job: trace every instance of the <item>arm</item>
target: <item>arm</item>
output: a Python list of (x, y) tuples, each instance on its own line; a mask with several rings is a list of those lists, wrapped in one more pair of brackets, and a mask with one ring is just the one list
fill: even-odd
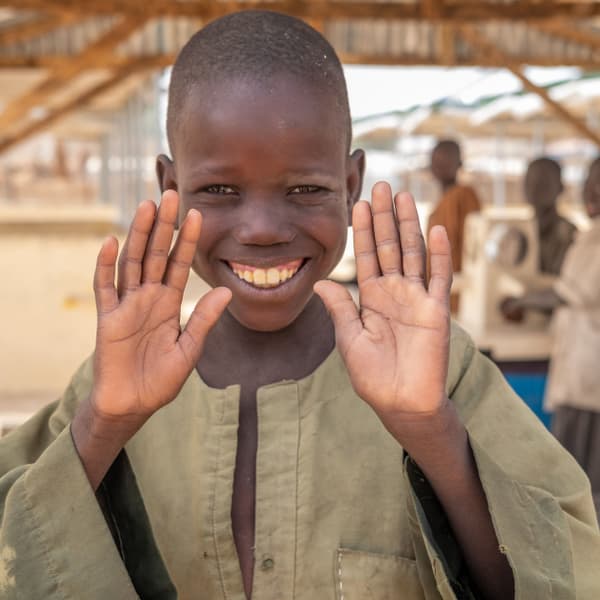
[(118, 290), (114, 282), (118, 244), (113, 237), (104, 243), (98, 256), (94, 284), (98, 316), (96, 347), (94, 358), (94, 386), (90, 395), (81, 405), (74, 418), (71, 427), (74, 443), (92, 488), (96, 489), (119, 453), (128, 441), (156, 411), (173, 400), (199, 359), (206, 335), (222, 313), (232, 294), (224, 288), (213, 289), (199, 301), (184, 330), (180, 331), (179, 320), (183, 293), (200, 234), (201, 214), (193, 210), (185, 218), (173, 250), (169, 253), (177, 218), (178, 198), (175, 191), (166, 191), (157, 214), (153, 202), (144, 202), (138, 208), (119, 262)]
[(522, 296), (505, 298), (501, 303), (500, 308), (503, 314), (507, 319), (518, 321), (522, 320), (524, 311), (533, 310), (549, 313), (553, 312), (556, 308), (565, 303), (563, 299), (556, 292), (553, 288), (545, 288), (547, 289), (529, 291)]
[(442, 227), (434, 227), (430, 233), (430, 280), (425, 282), (425, 248), (413, 199), (405, 194), (396, 195), (394, 204), (388, 184), (377, 184), (373, 191), (372, 210), (366, 202), (357, 203), (353, 215), (353, 223), (360, 301), (360, 313), (345, 289), (331, 282), (319, 282), (315, 288), (331, 312), (336, 328), (336, 339), (357, 393), (372, 407), (388, 430), (410, 455), (429, 480), (445, 511), (462, 550), (473, 580), (484, 598), (513, 598), (513, 577), (506, 558), (500, 550), (465, 428), (445, 392), (449, 351), (449, 292), (452, 274), (449, 242)]
[[(177, 195), (167, 191), (157, 215), (152, 203), (142, 203), (136, 213), (119, 266), (119, 292), (114, 284), (117, 247), (115, 239), (107, 240), (99, 253), (94, 282), (98, 312), (97, 344), (93, 360), (85, 362), (58, 405), (47, 407), (18, 430), (0, 440), (0, 596), (9, 600), (21, 598), (60, 600), (67, 598), (110, 598), (114, 600), (132, 600), (161, 592), (166, 599), (175, 595), (154, 543), (135, 481), (124, 454), (115, 462), (126, 442), (154, 412), (174, 398), (198, 359), (205, 335), (227, 304), (231, 292), (218, 288), (200, 300), (186, 328), (180, 332), (179, 315), (182, 293), (199, 236), (201, 216), (192, 211), (183, 224), (173, 250), (169, 252), (177, 208)], [(120, 518), (137, 529), (134, 541), (142, 547), (131, 551), (124, 537), (116, 545), (112, 533), (114, 510), (125, 508), (128, 512)], [(122, 508), (112, 501), (108, 517), (100, 506), (116, 487)], [(140, 563), (153, 566), (151, 571), (138, 568)], [(109, 483), (97, 491), (101, 481)]]

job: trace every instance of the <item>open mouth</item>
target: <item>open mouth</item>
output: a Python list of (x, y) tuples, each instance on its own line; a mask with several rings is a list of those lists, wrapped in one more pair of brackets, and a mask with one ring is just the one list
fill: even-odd
[(266, 267), (261, 267), (235, 262), (228, 261), (227, 264), (237, 277), (256, 288), (264, 289), (280, 287), (294, 277), (298, 271), (302, 268), (307, 259), (295, 259), (284, 263)]

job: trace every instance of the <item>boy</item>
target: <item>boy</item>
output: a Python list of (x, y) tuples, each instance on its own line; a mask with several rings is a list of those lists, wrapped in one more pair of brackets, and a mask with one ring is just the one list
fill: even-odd
[[(158, 175), (164, 194), (157, 214), (152, 202), (141, 203), (120, 256), (115, 289), (117, 242), (107, 239), (99, 254), (95, 277), (98, 320), (96, 352), (75, 377), (62, 399), (2, 441), (0, 493), (3, 503), (1, 583), (6, 598), (233, 598), (238, 599), (477, 598), (541, 597), (592, 598), (599, 592), (588, 567), (600, 558), (597, 529), (587, 481), (579, 469), (510, 392), (496, 371), (449, 322), (450, 248), (442, 228), (430, 234), (431, 278), (425, 287), (424, 245), (412, 199), (378, 183), (371, 204), (358, 202), (364, 159), (361, 150), (350, 154), (350, 120), (342, 69), (330, 45), (305, 23), (273, 12), (242, 12), (215, 21), (190, 40), (173, 68), (168, 124), (172, 158), (158, 157)], [(342, 254), (352, 209), (361, 312), (344, 289), (324, 279)], [(182, 332), (179, 327), (180, 300), (190, 266), (214, 287), (199, 303)], [(501, 435), (510, 427), (512, 441), (504, 453)], [(170, 254), (172, 231), (179, 220), (180, 232)]]
[[(431, 172), (442, 188), (442, 196), (430, 216), (428, 223), (428, 232), (435, 226), (440, 225), (445, 227), (450, 241), (454, 271), (458, 274), (461, 270), (465, 219), (469, 213), (479, 211), (481, 207), (479, 199), (472, 187), (457, 183), (457, 177), (458, 171), (462, 165), (460, 147), (456, 141), (448, 139), (439, 141), (434, 148), (431, 155)], [(456, 313), (458, 309), (459, 297), (457, 293), (453, 293), (450, 299), (452, 312)]]
[(540, 255), (540, 270), (544, 273), (555, 275), (559, 274), (566, 252), (573, 241), (576, 230), (575, 226), (558, 214), (557, 209), (557, 201), (564, 188), (562, 182), (560, 165), (552, 159), (545, 157), (541, 157), (531, 162), (527, 169), (524, 182), (524, 192), (527, 201), (534, 209), (538, 226)]
[(600, 372), (597, 358), (600, 354), (600, 157), (591, 164), (583, 189), (583, 199), (587, 213), (592, 220), (591, 229), (580, 234), (567, 252), (558, 278), (551, 288), (531, 292), (519, 298), (510, 299), (503, 303), (505, 312), (509, 318), (526, 310), (552, 311), (554, 340), (545, 403), (547, 410), (554, 411), (552, 422), (552, 431), (560, 442), (576, 459), (590, 478), (597, 513), (600, 514), (600, 405), (598, 394), (600, 387)]

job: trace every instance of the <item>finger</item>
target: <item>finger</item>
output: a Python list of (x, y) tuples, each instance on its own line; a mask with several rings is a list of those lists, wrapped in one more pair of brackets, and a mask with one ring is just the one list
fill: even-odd
[(333, 320), (335, 329), (336, 341), (342, 355), (345, 356), (347, 350), (352, 342), (362, 332), (363, 326), (358, 309), (348, 290), (342, 285), (329, 281), (319, 281), (314, 286), (314, 290), (321, 298)]
[(452, 264), (450, 243), (444, 226), (434, 226), (431, 230), (429, 236), (430, 269), (429, 294), (444, 303), (449, 305), (449, 300), (453, 269)]
[(376, 249), (373, 231), (371, 209), (369, 203), (365, 201), (360, 201), (354, 206), (352, 218), (353, 230), (353, 240), (357, 274), (357, 279), (359, 286), (366, 281), (381, 275)]
[(179, 337), (178, 342), (184, 355), (189, 359), (190, 365), (195, 365), (199, 359), (208, 333), (218, 320), (224, 311), (232, 296), (231, 290), (222, 286), (211, 290), (202, 297), (196, 305), (184, 329)]
[(163, 193), (152, 232), (145, 251), (142, 268), (142, 282), (147, 283), (155, 283), (162, 282), (167, 264), (173, 236), (177, 220), (178, 202), (178, 194), (173, 190), (168, 190)]
[(153, 225), (156, 212), (156, 204), (149, 200), (141, 203), (138, 207), (128, 233), (126, 241), (119, 257), (118, 272), (118, 291), (120, 297), (127, 291), (134, 289), (140, 286), (141, 282), (142, 268), (142, 262), (148, 241)]
[(98, 254), (94, 277), (94, 290), (98, 314), (107, 313), (115, 309), (118, 305), (118, 297), (114, 282), (115, 274), (115, 267), (118, 251), (118, 241), (113, 237), (109, 237), (104, 241)]
[(402, 261), (398, 227), (394, 212), (391, 187), (386, 182), (379, 182), (373, 187), (372, 196), (372, 214), (376, 248), (381, 273), (385, 275), (401, 273)]
[(409, 279), (424, 283), (426, 266), (426, 249), (415, 203), (413, 197), (408, 193), (401, 193), (396, 195), (395, 200), (396, 213), (399, 225), (402, 261), (402, 270), (405, 277)]
[(182, 292), (187, 282), (192, 262), (195, 255), (200, 234), (202, 220), (201, 215), (196, 209), (190, 210), (183, 223), (173, 249), (169, 258), (165, 280), (165, 284)]

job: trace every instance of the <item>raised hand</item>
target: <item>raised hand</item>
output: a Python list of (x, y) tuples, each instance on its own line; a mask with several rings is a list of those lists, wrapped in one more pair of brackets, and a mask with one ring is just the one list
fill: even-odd
[(170, 250), (178, 213), (178, 194), (174, 191), (167, 191), (163, 195), (158, 212), (153, 202), (144, 202), (138, 207), (119, 260), (118, 284), (115, 288), (115, 276), (118, 242), (110, 237), (103, 245), (98, 256), (94, 281), (98, 320), (94, 367), (94, 386), (90, 398), (81, 406), (72, 424), (73, 437), (91, 482), (96, 487), (120, 449), (154, 412), (174, 399), (199, 359), (207, 333), (223, 312), (231, 297), (231, 292), (225, 288), (215, 288), (200, 299), (184, 329), (180, 330), (180, 312), (183, 294), (200, 234), (202, 218), (199, 212), (191, 210), (183, 222), (175, 244)]
[(450, 320), (449, 294), (452, 277), (450, 246), (443, 227), (433, 227), (429, 239), (430, 261), (430, 277), (426, 272), (426, 251), (414, 202), (409, 194), (397, 194), (393, 200), (389, 184), (379, 183), (373, 188), (371, 205), (363, 201), (356, 204), (353, 214), (354, 241), (360, 304), (359, 310), (346, 289), (336, 283), (323, 281), (315, 284), (315, 290), (322, 298), (334, 320), (337, 344), (348, 370), (353, 385), (359, 396), (369, 403), (395, 437), (402, 438), (407, 428), (437, 415), (448, 403), (445, 390), (448, 364)]
[(178, 197), (175, 191), (166, 191), (157, 212), (153, 202), (144, 202), (138, 207), (119, 261), (118, 292), (114, 283), (117, 242), (113, 237), (104, 244), (98, 256), (94, 285), (98, 314), (98, 321), (95, 360), (95, 377), (94, 400), (97, 410), (112, 417), (127, 416), (147, 417), (174, 398), (198, 361), (206, 335), (225, 308), (232, 293), (223, 287), (211, 290), (197, 304), (185, 328), (180, 331), (180, 311), (185, 287), (201, 230), (201, 214), (194, 210), (190, 211), (184, 221), (173, 249), (169, 254), (177, 217)]

